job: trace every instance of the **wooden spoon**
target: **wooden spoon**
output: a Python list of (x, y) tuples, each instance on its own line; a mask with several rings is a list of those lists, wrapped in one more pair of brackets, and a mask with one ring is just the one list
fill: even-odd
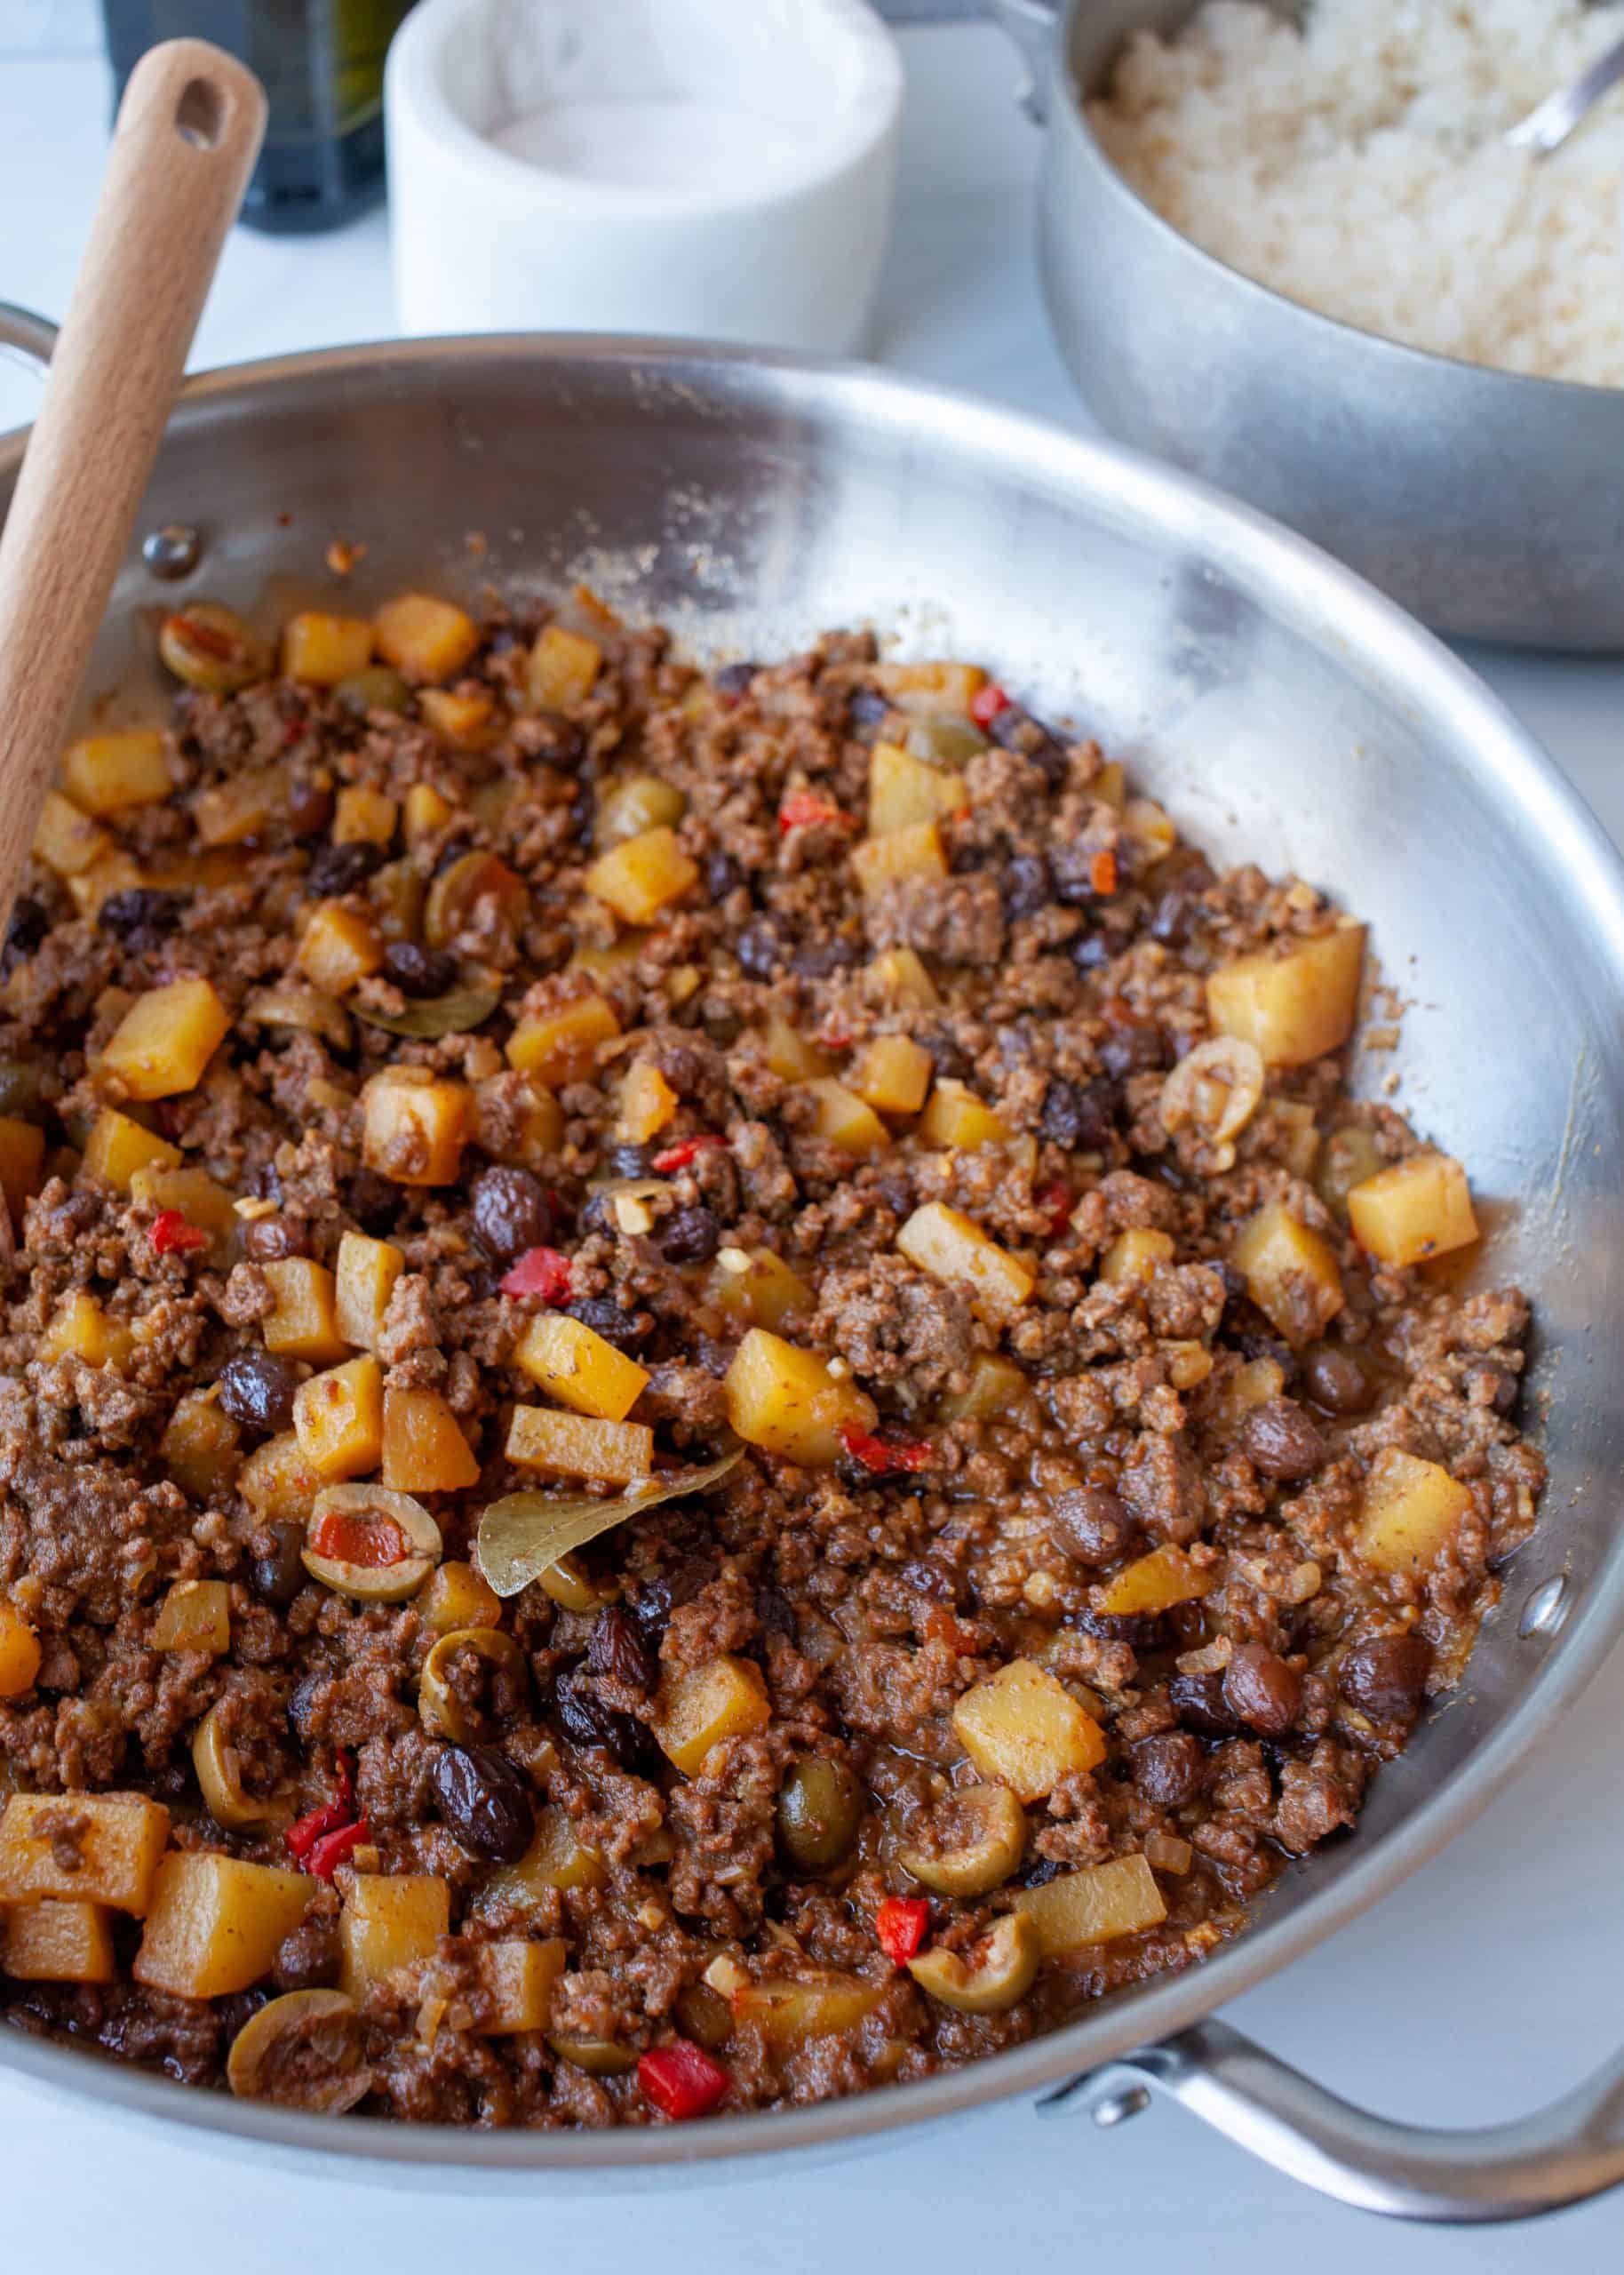
[(1, 938), (115, 575), (122, 564), (214, 270), (259, 151), (266, 121), (265, 92), (248, 68), (202, 40), (180, 39), (153, 48), (135, 67), (119, 111), (99, 204), (0, 541), (0, 934)]

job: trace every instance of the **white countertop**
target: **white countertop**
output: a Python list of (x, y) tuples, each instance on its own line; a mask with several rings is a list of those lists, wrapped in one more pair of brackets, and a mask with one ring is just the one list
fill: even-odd
[[(1254, 2166), (1182, 2114), (1160, 2107), (1107, 2135), (1076, 2119), (1039, 2122), (1019, 2103), (884, 2151), (786, 2178), (727, 2180), (655, 2196), (477, 2197), (337, 2181), (246, 2165), (0, 2084), (0, 2217), (6, 2266), (68, 2275), (219, 2275), (385, 2263), (416, 2275), (447, 2264), (587, 2266), (597, 2275), (731, 2275), (745, 2269), (951, 2275), (1048, 2267), (1261, 2275), (1307, 2264), (1318, 2275), (1460, 2270), (1487, 2275), (1598, 2269), (1619, 2261), (1624, 2197), (1522, 2230), (1467, 2233), (1379, 2227)], [(1513, 2116), (1570, 2086), (1615, 2048), (1624, 2024), (1617, 1936), (1624, 1852), (1616, 1734), (1624, 1720), (1624, 1656), (1616, 1656), (1565, 1727), (1478, 1824), (1377, 1911), (1228, 2013), (1236, 2024), (1341, 2091), (1416, 2121), (1458, 2125)], [(1046, 333), (1033, 275), (1027, 205), (1037, 139), (1012, 106), (1018, 74), (1009, 50), (990, 30), (942, 28), (905, 34), (911, 86), (900, 227), (889, 263), (880, 357), (898, 369), (963, 385), (1079, 427), (1087, 425)], [(0, 0), (0, 297), (60, 314), (91, 207), (105, 137), (106, 71), (88, 45), (86, 0)], [(200, 365), (393, 331), (381, 215), (332, 237), (275, 242), (239, 231), (229, 248), (197, 342)], [(1473, 659), (1559, 759), (1616, 835), (1624, 840), (1624, 769), (1614, 754), (1624, 706), (1624, 663), (1556, 662), (1489, 654)], [(31, 415), (33, 380), (0, 361), (0, 431)]]

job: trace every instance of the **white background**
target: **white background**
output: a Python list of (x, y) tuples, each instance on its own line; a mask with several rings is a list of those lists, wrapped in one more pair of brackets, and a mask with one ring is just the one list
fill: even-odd
[[(728, 2275), (743, 2269), (967, 2275), (1015, 2269), (1348, 2275), (1600, 2270), (1618, 2265), (1624, 2232), (1624, 2196), (1522, 2230), (1467, 2233), (1382, 2227), (1273, 2177), (1178, 2113), (1161, 2107), (1108, 2135), (1078, 2117), (1040, 2122), (1019, 2103), (805, 2175), (714, 2182), (659, 2195), (450, 2195), (393, 2176), (386, 2188), (243, 2164), (0, 2084), (0, 2230), (8, 2270), (282, 2275), (301, 2268), (588, 2267), (597, 2275)], [(1624, 1828), (1616, 1765), (1624, 1716), (1624, 1658), (1615, 1658), (1563, 1731), (1481, 1823), (1372, 1916), (1230, 2011), (1231, 2020), (1342, 2091), (1418, 2121), (1458, 2125), (1511, 2116), (1575, 2082), (1624, 2032), (1620, 1932)], [(905, 34), (911, 86), (899, 229), (889, 263), (879, 355), (896, 368), (964, 385), (1079, 427), (1087, 424), (1046, 335), (1030, 256), (1029, 196), (1037, 140), (1013, 106), (1017, 71), (997, 35), (974, 28)], [(63, 306), (101, 163), (107, 95), (88, 0), (0, 0), (0, 296), (56, 315)], [(381, 216), (332, 237), (279, 243), (238, 232), (229, 250), (197, 344), (203, 364), (392, 331)], [(1615, 834), (1624, 837), (1623, 664), (1473, 659), (1554, 751)], [(0, 362), (0, 430), (31, 415), (34, 382)]]

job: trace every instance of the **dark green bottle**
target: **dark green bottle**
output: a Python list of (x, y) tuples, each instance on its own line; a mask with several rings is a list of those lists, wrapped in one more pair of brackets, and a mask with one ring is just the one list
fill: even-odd
[(412, 0), (102, 0), (117, 103), (134, 63), (149, 46), (178, 36), (205, 37), (249, 64), (267, 89), (269, 120), (264, 149), (247, 193), (242, 218), (250, 226), (277, 234), (323, 231), (354, 218), (380, 199), (384, 187), (383, 70), (388, 43), (409, 11)]

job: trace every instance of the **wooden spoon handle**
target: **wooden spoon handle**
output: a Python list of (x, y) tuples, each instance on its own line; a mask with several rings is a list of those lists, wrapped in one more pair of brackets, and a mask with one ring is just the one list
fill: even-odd
[(151, 49), (135, 67), (119, 112), (100, 196), (0, 542), (0, 929), (8, 915), (89, 657), (129, 542), (213, 273), (260, 146), (266, 118), (265, 93), (250, 70), (210, 44), (184, 38)]

